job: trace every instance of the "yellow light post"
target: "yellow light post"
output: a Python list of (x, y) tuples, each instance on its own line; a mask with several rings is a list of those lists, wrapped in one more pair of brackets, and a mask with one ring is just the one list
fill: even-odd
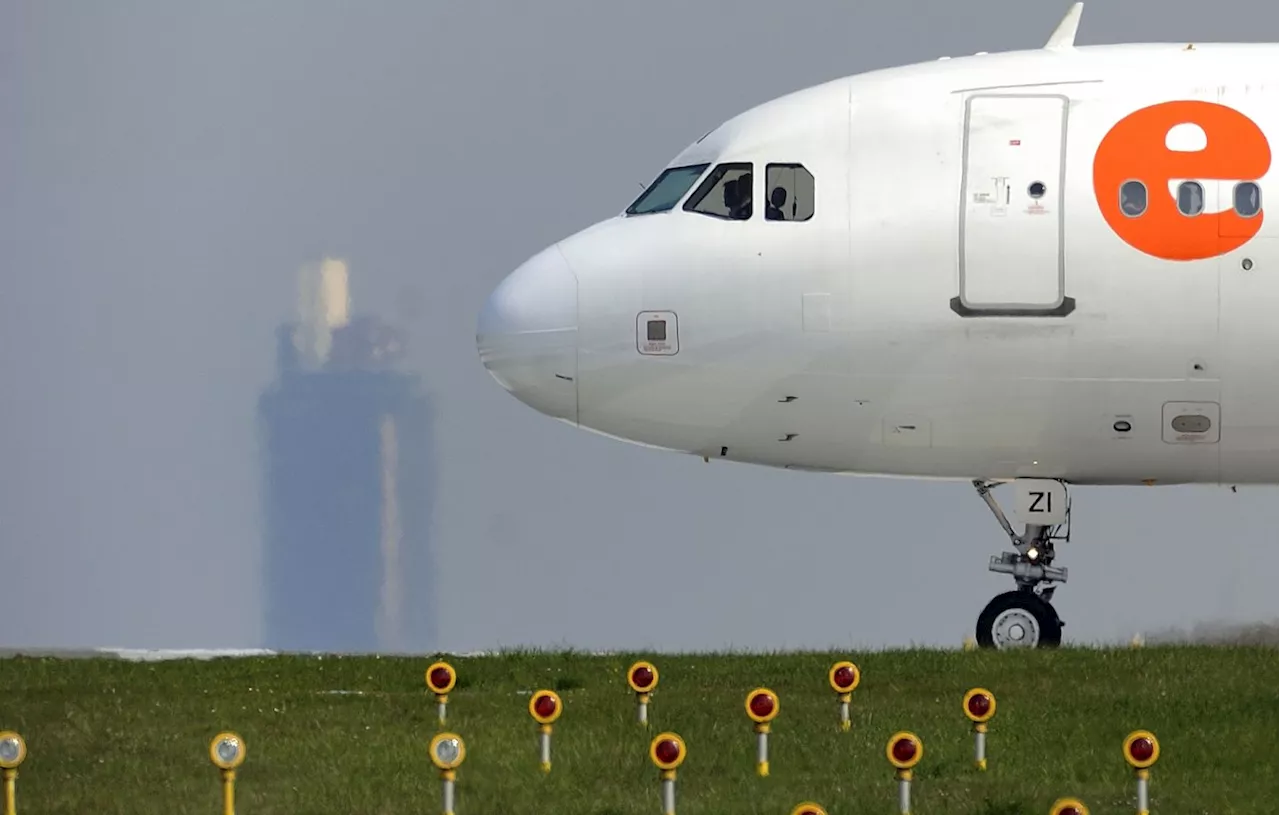
[(224, 815), (234, 815), (235, 785), (237, 768), (243, 763), (246, 755), (246, 746), (244, 740), (234, 732), (224, 731), (216, 735), (209, 744), (210, 759), (220, 771), (222, 782)]

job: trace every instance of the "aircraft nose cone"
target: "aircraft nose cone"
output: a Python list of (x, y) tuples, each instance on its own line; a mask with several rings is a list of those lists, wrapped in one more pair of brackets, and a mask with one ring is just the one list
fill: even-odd
[(577, 424), (577, 329), (578, 289), (577, 280), (557, 244), (534, 255), (503, 280), (487, 299), (477, 321), (477, 346), (482, 364), (502, 387), (526, 405), (556, 418)]

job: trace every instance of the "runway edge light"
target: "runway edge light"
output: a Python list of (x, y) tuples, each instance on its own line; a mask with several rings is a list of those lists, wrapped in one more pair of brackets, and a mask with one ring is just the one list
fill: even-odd
[(236, 770), (243, 764), (248, 749), (242, 737), (232, 731), (224, 731), (217, 734), (211, 741), (209, 747), (209, 755), (212, 762), (220, 771), (222, 782), (224, 815), (234, 815)]
[(1149, 792), (1148, 787), (1151, 768), (1159, 758), (1160, 750), (1158, 741), (1152, 732), (1144, 730), (1135, 730), (1124, 739), (1123, 752), (1125, 760), (1134, 769), (1137, 791), (1137, 815), (1149, 815)]
[(768, 742), (771, 721), (779, 714), (779, 701), (776, 693), (767, 688), (760, 687), (751, 691), (747, 696), (745, 702), (746, 712), (754, 724), (754, 730), (757, 735), (757, 774), (763, 778), (769, 775)]
[(798, 805), (792, 810), (790, 815), (827, 815), (826, 810), (818, 804), (810, 802), (806, 802)]
[(457, 678), (456, 671), (448, 662), (438, 661), (428, 666), (424, 674), (428, 689), (436, 696), (438, 719), (441, 725), (446, 724), (447, 714), (448, 693), (455, 687)]
[(4, 815), (16, 815), (16, 781), (18, 774), (18, 769), (27, 756), (27, 748), (24, 740), (21, 735), (13, 731), (0, 731), (0, 775), (3, 779), (4, 795)]
[(966, 717), (970, 719), (974, 736), (974, 760), (977, 770), (984, 771), (988, 768), (985, 748), (988, 723), (996, 713), (996, 699), (990, 691), (980, 687), (971, 689), (964, 695), (962, 706)]
[(530, 696), (529, 711), (531, 715), (539, 725), (539, 739), (541, 768), (544, 773), (549, 773), (551, 769), (551, 739), (553, 724), (561, 715), (563, 707), (562, 701), (558, 694), (551, 690), (544, 689), (536, 691)]
[(1089, 810), (1083, 803), (1076, 799), (1072, 798), (1065, 798), (1055, 801), (1049, 815), (1089, 815)]
[(627, 677), (628, 684), (636, 695), (637, 703), (637, 720), (641, 725), (648, 726), (647, 709), (651, 694), (657, 686), (659, 675), (656, 666), (646, 661), (637, 661), (628, 668)]
[(841, 730), (846, 732), (851, 729), (850, 708), (852, 693), (860, 683), (860, 671), (854, 663), (848, 660), (836, 662), (830, 669), (828, 675), (829, 684), (838, 695), (839, 703), (840, 726)]
[(428, 747), (429, 758), (439, 770), (442, 783), (442, 809), (444, 815), (454, 815), (454, 789), (457, 768), (462, 764), (466, 756), (465, 741), (457, 734), (449, 732), (436, 734), (431, 740)]
[(886, 755), (890, 763), (895, 768), (898, 787), (899, 810), (902, 815), (910, 815), (910, 784), (912, 777), (912, 770), (922, 758), (924, 750), (923, 744), (916, 735), (908, 731), (900, 731), (892, 735), (886, 746)]
[(650, 743), (649, 756), (660, 772), (662, 805), (664, 815), (675, 815), (675, 785), (677, 769), (684, 762), (687, 752), (686, 744), (680, 736), (673, 732), (664, 732), (657, 735)]

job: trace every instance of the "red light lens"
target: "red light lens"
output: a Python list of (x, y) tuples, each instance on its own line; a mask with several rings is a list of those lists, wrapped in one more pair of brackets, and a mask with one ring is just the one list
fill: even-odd
[(775, 705), (773, 697), (769, 694), (765, 693), (759, 693), (752, 697), (750, 704), (751, 711), (757, 716), (762, 718), (768, 716), (773, 712)]
[(640, 666), (633, 671), (631, 677), (633, 682), (637, 687), (646, 688), (652, 684), (653, 680), (653, 671), (646, 666)]
[(984, 717), (990, 710), (990, 698), (984, 694), (976, 694), (969, 699), (967, 704), (970, 714), (976, 717)]
[(555, 714), (557, 707), (556, 699), (548, 695), (540, 695), (535, 702), (535, 710), (540, 717), (544, 718), (548, 718)]
[(835, 682), (838, 687), (847, 688), (853, 684), (854, 678), (854, 673), (852, 669), (846, 666), (842, 666), (835, 671), (834, 676)]
[(450, 679), (450, 672), (445, 667), (435, 667), (430, 674), (430, 680), (433, 688), (443, 688), (448, 686)]
[(659, 761), (664, 764), (671, 764), (677, 760), (680, 752), (678, 743), (671, 739), (664, 739), (658, 743), (655, 749), (655, 754)]
[(1054, 815), (1082, 815), (1079, 809), (1073, 806), (1069, 805), (1058, 810)]
[(1138, 762), (1144, 762), (1149, 760), (1152, 756), (1154, 752), (1154, 746), (1150, 739), (1145, 737), (1139, 737), (1131, 742), (1129, 749), (1131, 757)]
[(917, 749), (913, 740), (906, 738), (900, 738), (894, 744), (892, 750), (893, 757), (900, 762), (905, 763), (913, 759), (916, 755)]

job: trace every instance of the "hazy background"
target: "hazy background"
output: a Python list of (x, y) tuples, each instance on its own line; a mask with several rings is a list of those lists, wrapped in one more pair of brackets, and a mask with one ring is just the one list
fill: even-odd
[[(788, 1), (743, 0), (431, 2), (272, 1), (59, 3), (25, 0), (0, 4), (0, 590), (0, 645), (179, 647), (255, 646), (259, 641), (260, 478), (253, 420), (258, 394), (274, 374), (275, 326), (294, 316), (297, 267), (328, 252), (349, 260), (356, 309), (378, 312), (408, 330), (412, 368), (424, 375), (434, 403), (439, 482), (433, 533), (441, 649), (479, 649), (509, 644), (689, 648), (960, 643), (985, 601), (1013, 584), (985, 567), (1004, 542), (997, 524), (968, 485), (829, 477), (712, 463), (612, 442), (541, 417), (502, 392), (477, 362), (473, 320), (485, 296), (511, 268), (548, 243), (619, 210), (687, 143), (740, 110), (792, 90), (851, 73), (940, 56), (1040, 46), (1066, 10), (1066, 0)], [(1277, 489), (1076, 489), (1073, 543), (1060, 551), (1072, 579), (1057, 595), (1069, 639), (1109, 639), (1196, 622), (1270, 620), (1277, 614)], [(1116, 0), (1087, 3), (1078, 42), (1277, 40), (1275, 0)]]

